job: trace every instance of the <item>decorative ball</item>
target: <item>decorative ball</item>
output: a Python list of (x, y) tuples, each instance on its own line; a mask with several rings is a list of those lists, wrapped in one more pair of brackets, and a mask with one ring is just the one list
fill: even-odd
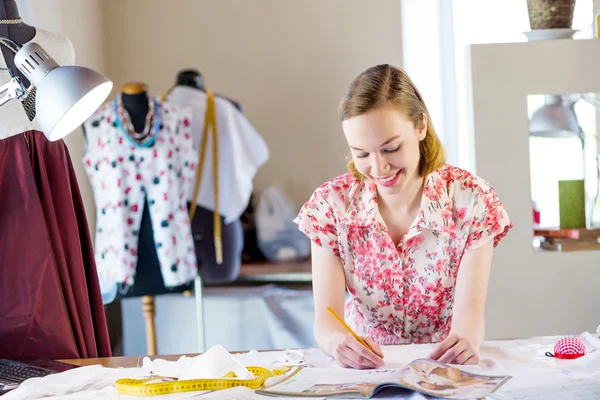
[(554, 347), (554, 357), (562, 359), (573, 359), (578, 358), (585, 355), (585, 346), (582, 341), (578, 338), (563, 338), (558, 340)]

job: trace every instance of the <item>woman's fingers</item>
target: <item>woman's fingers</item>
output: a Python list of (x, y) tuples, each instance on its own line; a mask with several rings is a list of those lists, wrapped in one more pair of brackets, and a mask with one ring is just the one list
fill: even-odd
[(375, 367), (379, 367), (384, 365), (383, 361), (381, 357), (370, 350), (350, 335), (345, 338), (344, 344), (357, 355), (362, 358), (367, 360)]
[(456, 334), (450, 334), (446, 339), (439, 343), (429, 355), (428, 358), (447, 364), (477, 364), (479, 360), (478, 350), (476, 348), (469, 339)]
[(444, 363), (451, 363), (468, 348), (468, 342), (465, 340), (461, 340), (452, 347), (445, 352), (438, 360), (439, 362)]
[(341, 366), (348, 367), (356, 369), (372, 369), (376, 367), (372, 362), (365, 358), (355, 353), (351, 349), (347, 349), (347, 352), (339, 355), (338, 362)]
[(478, 364), (479, 360), (479, 356), (473, 351), (464, 351), (460, 356), (456, 358), (455, 363), (455, 364), (464, 365), (474, 365)]
[(445, 339), (436, 346), (433, 351), (429, 354), (427, 358), (434, 360), (438, 360), (451, 348), (457, 344), (459, 340), (457, 336), (451, 334)]
[[(359, 369), (370, 368), (376, 368), (384, 365), (382, 358), (370, 350), (353, 337), (349, 335), (342, 338), (337, 344), (335, 348), (335, 359), (340, 366)], [(381, 348), (373, 342), (373, 350), (377, 351), (381, 353)]]
[(369, 345), (380, 358), (384, 358), (384, 356), (380, 345), (372, 340), (373, 339), (366, 337), (361, 338)]

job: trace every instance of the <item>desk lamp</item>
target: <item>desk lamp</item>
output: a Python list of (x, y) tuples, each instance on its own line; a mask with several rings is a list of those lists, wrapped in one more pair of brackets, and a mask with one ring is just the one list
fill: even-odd
[[(51, 142), (62, 138), (78, 127), (100, 107), (112, 90), (113, 83), (103, 75), (89, 68), (78, 66), (60, 66), (38, 43), (30, 42), (21, 46), (3, 37), (0, 41), (15, 53), (14, 61), (16, 66), (31, 83), (30, 88), (25, 88), (19, 78), (10, 71), (12, 77), (9, 82), (0, 87), (0, 107), (9, 101), (15, 99), (23, 101), (30, 95), (34, 87), (36, 88), (35, 100), (36, 116), (42, 131)], [(5, 42), (10, 43), (18, 49), (10, 47)]]
[(532, 136), (555, 138), (560, 138), (577, 137), (583, 140), (583, 132), (578, 122), (574, 109), (575, 102), (565, 97), (558, 95), (549, 95), (545, 97), (545, 105), (541, 107), (533, 113), (530, 123), (529, 129)]

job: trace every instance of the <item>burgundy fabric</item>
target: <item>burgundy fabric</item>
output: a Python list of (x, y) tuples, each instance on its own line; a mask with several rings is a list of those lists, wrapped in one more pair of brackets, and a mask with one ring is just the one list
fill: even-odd
[(49, 142), (41, 132), (30, 131), (0, 141), (0, 357), (14, 359), (30, 357), (51, 358), (82, 358), (111, 356), (110, 344), (91, 242), (83, 204), (72, 163), (66, 146), (62, 140)]

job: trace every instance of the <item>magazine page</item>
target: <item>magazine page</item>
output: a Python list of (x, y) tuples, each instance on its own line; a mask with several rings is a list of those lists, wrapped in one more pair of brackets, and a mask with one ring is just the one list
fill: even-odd
[(413, 361), (403, 368), (399, 378), (396, 382), (405, 387), (426, 394), (442, 398), (453, 399), (480, 399), (496, 391), (512, 377), (508, 376), (498, 376), (474, 374), (462, 371), (455, 366), (444, 364), (428, 359), (418, 359)]
[(370, 398), (377, 386), (382, 382), (393, 381), (397, 378), (396, 374), (401, 370), (376, 369), (368, 370), (338, 369), (305, 368), (276, 384), (256, 390), (260, 394), (315, 397)]
[(481, 375), (464, 372), (455, 367), (427, 359), (417, 359), (401, 369), (380, 369), (364, 370), (305, 368), (277, 383), (257, 390), (260, 394), (311, 397), (369, 398), (381, 390), (393, 387), (400, 389), (404, 388), (425, 394), (448, 399), (481, 399), (499, 389), (511, 376), (499, 376)]

